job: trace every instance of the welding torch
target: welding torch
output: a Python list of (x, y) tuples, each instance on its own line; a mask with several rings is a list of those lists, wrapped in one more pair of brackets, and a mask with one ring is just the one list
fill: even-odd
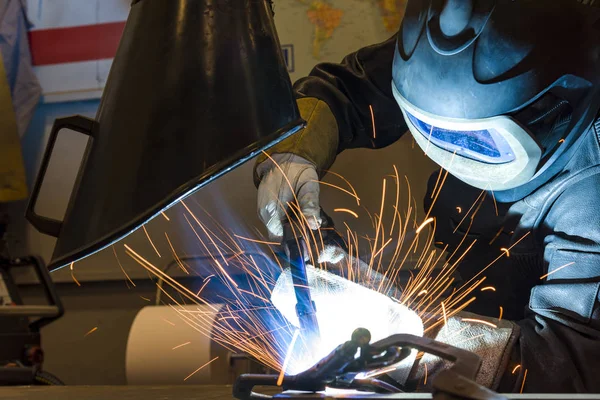
[(301, 332), (306, 343), (314, 343), (319, 340), (320, 336), (315, 304), (311, 297), (310, 289), (307, 275), (305, 257), (307, 244), (301, 234), (296, 234), (297, 230), (302, 229), (298, 226), (294, 227), (290, 221), (286, 221), (283, 225), (283, 240), (282, 244), (285, 250), (287, 256), (287, 260), (291, 273), (294, 291), (297, 303), (296, 306), (296, 313), (299, 320)]

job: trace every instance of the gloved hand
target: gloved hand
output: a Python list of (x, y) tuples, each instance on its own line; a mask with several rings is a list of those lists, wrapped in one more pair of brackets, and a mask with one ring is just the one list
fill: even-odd
[[(281, 241), (283, 233), (282, 223), (287, 217), (286, 212), (288, 208), (288, 204), (293, 202), (297, 199), (299, 206), (310, 228), (314, 230), (319, 228), (322, 222), (319, 201), (319, 178), (314, 164), (299, 156), (290, 153), (272, 154), (272, 160), (268, 159), (257, 166), (256, 171), (261, 180), (258, 190), (258, 215), (268, 230), (270, 239), (274, 241)], [(289, 216), (294, 216), (292, 211)]]
[[(481, 357), (482, 364), (476, 378), (476, 383), (493, 390), (497, 390), (501, 380), (507, 369), (513, 349), (515, 346), (520, 333), (519, 326), (510, 321), (487, 317), (466, 312), (461, 312), (456, 315), (448, 318), (446, 325), (438, 328), (436, 332), (430, 332), (431, 336), (437, 341), (470, 351)], [(449, 367), (451, 363), (430, 354), (425, 354), (413, 371), (412, 382), (422, 391), (427, 391), (431, 389), (435, 374), (440, 371)], [(424, 380), (427, 374), (429, 379)]]

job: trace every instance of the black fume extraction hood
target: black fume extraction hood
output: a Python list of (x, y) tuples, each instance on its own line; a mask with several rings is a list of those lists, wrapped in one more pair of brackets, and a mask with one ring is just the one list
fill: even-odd
[[(105, 88), (95, 120), (79, 116), (57, 119), (54, 124), (27, 211), (27, 218), (39, 231), (58, 238), (49, 269), (54, 270), (97, 252), (132, 232), (170, 206), (274, 144), (302, 128), (304, 123), (299, 114), (275, 28), (270, 0), (134, 0)], [(90, 137), (63, 221), (36, 214), (36, 202), (57, 136), (63, 127), (77, 131)]]

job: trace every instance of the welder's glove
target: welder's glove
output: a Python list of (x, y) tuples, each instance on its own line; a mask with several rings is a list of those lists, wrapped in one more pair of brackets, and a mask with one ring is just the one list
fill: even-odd
[[(319, 189), (318, 180), (332, 164), (337, 154), (339, 138), (336, 120), (328, 105), (324, 102), (315, 98), (301, 98), (296, 101), (302, 118), (307, 122), (306, 128), (282, 141), (257, 158), (254, 174), (254, 181), (258, 188), (258, 214), (267, 227), (272, 240), (280, 240), (283, 232), (281, 222), (286, 216), (284, 210), (288, 202), (294, 201), (294, 192), (301, 209), (313, 229), (317, 229), (321, 223), (319, 203)], [(277, 168), (276, 163), (281, 169)]]
[[(481, 385), (494, 390), (498, 388), (501, 378), (507, 370), (509, 361), (520, 332), (519, 326), (510, 321), (481, 316), (465, 312), (462, 312), (448, 319), (447, 324), (432, 334), (435, 340), (456, 347), (470, 351), (479, 355), (482, 361), (481, 367), (476, 377), (476, 382)], [(451, 366), (451, 363), (429, 354), (424, 354), (416, 368), (412, 377), (413, 383), (417, 385), (419, 391), (426, 391), (431, 389), (436, 373)], [(429, 376), (425, 384), (425, 375)]]
[(258, 188), (258, 213), (261, 220), (267, 227), (271, 240), (281, 241), (283, 233), (282, 221), (289, 217), (294, 218), (294, 211), (288, 211), (288, 205), (296, 200), (310, 228), (314, 230), (319, 228), (322, 222), (319, 201), (319, 178), (314, 164), (299, 156), (289, 153), (273, 155), (267, 160), (257, 166), (256, 172), (260, 178), (260, 184)]

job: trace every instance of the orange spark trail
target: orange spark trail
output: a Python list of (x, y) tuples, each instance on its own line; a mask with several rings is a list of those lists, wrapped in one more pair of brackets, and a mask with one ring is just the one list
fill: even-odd
[(81, 287), (81, 286), (80, 282), (76, 279), (73, 270), (74, 265), (73, 261), (70, 265), (71, 276), (73, 280), (77, 285), (77, 286)]
[(335, 207), (334, 212), (343, 212), (352, 215), (353, 217), (358, 219), (359, 217), (357, 213), (349, 209), (343, 208), (336, 208)]
[(443, 300), (441, 303), (443, 314), (444, 325), (447, 331), (448, 328), (447, 327), (448, 320), (447, 322), (447, 316), (446, 311)]
[(181, 261), (174, 248), (167, 233), (165, 231), (165, 236), (172, 252), (172, 253), (174, 256), (178, 265), (181, 269), (184, 272), (189, 275), (189, 273)]
[(142, 225), (143, 230), (151, 245), (158, 256), (161, 257), (161, 256), (153, 242), (150, 237), (146, 229), (145, 225)]
[(293, 351), (295, 344), (300, 332), (299, 330), (296, 330), (292, 338), (286, 355), (280, 372), (278, 378), (277, 382), (277, 386), (281, 386), (283, 382), (285, 371), (287, 367)]
[(503, 307), (501, 306), (500, 305), (499, 310), (500, 311), (498, 319), (501, 320), (502, 320), (503, 314)]
[(95, 327), (93, 328), (84, 335), (84, 337), (86, 337), (97, 330), (98, 328), (99, 327)]
[(123, 245), (127, 250), (129, 255), (137, 262), (145, 268), (159, 276), (163, 277), (165, 282), (177, 290), (177, 288), (181, 289), (180, 293), (184, 295), (193, 301), (199, 300), (206, 305), (216, 311), (218, 310), (213, 306), (202, 299), (197, 297), (188, 289), (156, 267), (143, 258), (130, 247), (126, 244)]
[(425, 226), (429, 224), (434, 221), (434, 218), (429, 218), (426, 220), (417, 228), (416, 233), (417, 234), (419, 234)]
[(524, 388), (527, 377), (528, 370), (526, 368), (525, 370), (523, 380), (520, 390), (520, 393), (523, 393)]
[(187, 380), (199, 371), (208, 365), (213, 362), (220, 357), (217, 356), (200, 367), (185, 378), (184, 379), (185, 382)]
[[(354, 196), (358, 200), (358, 197), (357, 192), (354, 187), (346, 178), (339, 174), (333, 171), (327, 170), (323, 172), (326, 172), (328, 176), (329, 175), (333, 175), (339, 178), (345, 182), (348, 185)], [(360, 202), (361, 201), (357, 201), (357, 206), (360, 206)]]
[(171, 221), (170, 220), (166, 214), (164, 213), (166, 212), (161, 212), (161, 214), (167, 221)]
[(542, 280), (555, 273), (567, 267), (575, 264), (575, 262), (570, 262), (540, 277), (540, 280)]
[(356, 199), (358, 204), (360, 202), (360, 198), (356, 195), (348, 190), (344, 189), (337, 185), (322, 181), (318, 180), (312, 180), (309, 182), (314, 182), (334, 188), (338, 190), (351, 196)]
[(478, 319), (472, 318), (462, 318), (462, 321), (467, 322), (477, 323), (492, 327), (493, 328), (497, 328), (497, 325), (493, 324), (493, 323)]
[(269, 245), (279, 245), (282, 243), (274, 242), (264, 241), (256, 239), (252, 239), (235, 234), (233, 236), (241, 240), (255, 243)]
[(521, 367), (520, 363), (519, 365), (516, 365), (512, 371), (512, 374), (515, 374), (516, 371), (521, 368)]
[(504, 227), (503, 225), (496, 234), (489, 243), (489, 245), (493, 244), (503, 231)]
[(188, 342), (178, 345), (172, 348), (172, 350), (175, 350), (184, 346), (191, 344), (191, 341), (188, 341)]
[(132, 280), (123, 267), (118, 256), (114, 247), (114, 245), (111, 246), (112, 249), (118, 264), (129, 282), (134, 286), (132, 287), (136, 287), (135, 283)]
[(496, 288), (492, 286), (488, 286), (481, 288), (482, 293), (484, 291), (491, 291), (496, 292)]
[(372, 122), (373, 138), (376, 139), (376, 131), (375, 122), (374, 113), (372, 105), (369, 105), (369, 107), (371, 115)]
[(171, 326), (175, 326), (176, 325), (172, 322), (168, 320), (163, 318), (163, 322), (164, 321), (171, 325)]

